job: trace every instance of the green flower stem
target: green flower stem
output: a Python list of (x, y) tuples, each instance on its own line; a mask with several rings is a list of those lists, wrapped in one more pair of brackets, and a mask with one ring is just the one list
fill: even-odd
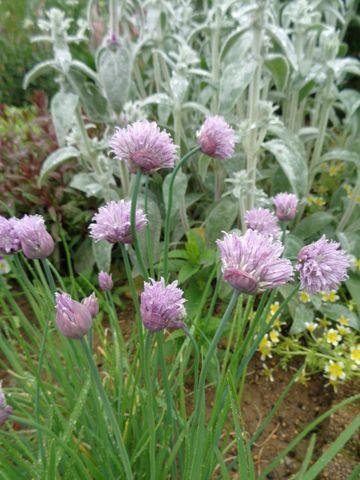
[(53, 276), (50, 269), (49, 263), (47, 259), (41, 259), (41, 263), (45, 272), (46, 278), (51, 292), (53, 297), (55, 298), (56, 287)]
[(119, 426), (114, 414), (109, 400), (101, 381), (100, 376), (94, 361), (93, 357), (85, 340), (81, 338), (81, 343), (87, 358), (92, 375), (99, 395), (103, 403), (104, 408), (107, 421), (111, 428), (116, 439), (122, 464), (124, 469), (127, 480), (134, 479), (129, 458), (122, 436)]
[(132, 242), (134, 246), (136, 256), (139, 266), (140, 271), (144, 279), (147, 280), (148, 278), (148, 273), (143, 260), (138, 241), (136, 227), (136, 208), (137, 200), (140, 188), (141, 178), (142, 174), (140, 168), (138, 168), (135, 179), (134, 187), (132, 195), (131, 204), (131, 230)]
[(176, 166), (173, 172), (170, 180), (168, 198), (164, 230), (164, 250), (163, 271), (164, 277), (166, 282), (168, 279), (168, 256), (170, 237), (170, 228), (171, 214), (173, 198), (173, 189), (176, 176), (181, 167), (186, 163), (188, 159), (200, 150), (200, 146), (195, 146), (185, 155), (184, 155), (180, 161)]
[[(148, 264), (150, 272), (151, 278), (155, 278), (155, 273), (153, 256), (153, 252), (151, 240), (151, 235), (149, 221), (146, 225), (146, 236), (147, 256)], [(147, 174), (146, 178), (145, 189), (145, 204), (144, 208), (146, 216), (148, 216), (148, 204), (149, 182), (149, 177)]]
[(154, 405), (153, 400), (154, 396), (153, 393), (151, 369), (151, 344), (152, 336), (150, 332), (148, 332), (146, 337), (145, 348), (145, 352), (146, 356), (144, 368), (145, 381), (148, 397), (147, 402), (147, 410), (149, 426), (150, 442), (149, 450), (150, 464), (150, 480), (157, 480), (156, 463), (156, 427), (154, 415)]

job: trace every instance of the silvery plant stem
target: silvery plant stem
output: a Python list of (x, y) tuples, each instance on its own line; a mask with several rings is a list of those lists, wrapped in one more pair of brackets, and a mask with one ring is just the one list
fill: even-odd
[(253, 34), (252, 53), (254, 58), (258, 63), (255, 72), (253, 80), (250, 84), (249, 88), (248, 103), (249, 132), (247, 142), (247, 175), (250, 182), (250, 186), (248, 195), (247, 204), (248, 210), (254, 207), (256, 180), (256, 175), (258, 156), (258, 131), (257, 127), (259, 111), (260, 91), (261, 87), (262, 61), (261, 51), (263, 42), (264, 16), (264, 12), (266, 9), (266, 0), (257, 0), (258, 8), (255, 14), (256, 16), (253, 25)]
[(345, 228), (350, 219), (355, 208), (357, 203), (357, 198), (360, 194), (360, 167), (357, 172), (357, 178), (355, 186), (353, 190), (353, 192), (346, 209), (340, 221), (336, 230), (337, 233), (344, 231)]
[(214, 115), (218, 110), (218, 99), (219, 97), (218, 92), (218, 88), (220, 69), (219, 51), (220, 45), (221, 21), (221, 12), (220, 7), (216, 4), (215, 18), (214, 27), (213, 25), (211, 40), (211, 47), (212, 69), (212, 79), (213, 83), (216, 87), (212, 100), (211, 105), (211, 111)]
[(111, 36), (113, 34), (117, 37), (119, 33), (117, 10), (117, 6), (118, 0), (110, 0), (109, 3), (109, 28)]

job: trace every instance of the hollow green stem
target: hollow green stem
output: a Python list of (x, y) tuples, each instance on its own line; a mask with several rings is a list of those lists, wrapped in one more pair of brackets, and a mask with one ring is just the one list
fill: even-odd
[(191, 149), (180, 161), (176, 166), (173, 172), (170, 180), (168, 198), (164, 230), (164, 250), (163, 271), (164, 277), (166, 282), (168, 279), (168, 255), (170, 236), (170, 228), (171, 214), (173, 198), (173, 189), (176, 176), (178, 172), (191, 156), (198, 152), (200, 149), (199, 145)]
[(84, 339), (81, 339), (81, 343), (88, 361), (92, 376), (100, 397), (103, 403), (106, 417), (108, 423), (111, 428), (117, 442), (117, 445), (119, 449), (120, 458), (124, 469), (127, 480), (134, 479), (129, 458), (122, 436), (119, 426), (114, 414), (109, 400), (101, 381), (99, 373), (88, 345)]
[(150, 333), (147, 333), (145, 349), (146, 359), (144, 367), (145, 382), (148, 395), (147, 404), (147, 410), (149, 425), (150, 443), (149, 447), (150, 467), (150, 480), (157, 480), (156, 465), (156, 428), (154, 415), (153, 396), (152, 380), (151, 369), (151, 341), (152, 337)]
[(136, 223), (136, 210), (137, 200), (140, 188), (141, 178), (142, 174), (140, 168), (137, 171), (135, 179), (134, 187), (132, 195), (131, 206), (131, 230), (132, 242), (134, 246), (136, 256), (139, 266), (140, 271), (144, 279), (147, 280), (148, 278), (148, 273), (143, 260), (142, 255), (140, 250), (137, 236)]
[[(146, 225), (146, 238), (147, 256), (148, 264), (150, 272), (151, 278), (155, 278), (155, 273), (153, 255), (153, 251), (152, 247), (149, 222)], [(145, 189), (145, 203), (144, 207), (146, 216), (148, 215), (148, 205), (149, 183), (149, 177), (147, 174), (146, 178)]]

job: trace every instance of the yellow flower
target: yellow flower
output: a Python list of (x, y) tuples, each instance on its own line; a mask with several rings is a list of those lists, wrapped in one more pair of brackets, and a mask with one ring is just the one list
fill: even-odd
[(348, 327), (340, 325), (337, 329), (340, 335), (345, 336), (349, 334), (351, 330)]
[(314, 322), (305, 322), (305, 326), (307, 330), (311, 333), (312, 333), (316, 330), (317, 326), (318, 325)]
[(307, 384), (307, 381), (306, 372), (304, 368), (297, 377), (295, 382), (305, 385)]
[(325, 328), (327, 328), (329, 326), (330, 322), (324, 317), (320, 319), (319, 318), (319, 323), (320, 327)]
[(321, 207), (325, 205), (326, 203), (323, 197), (319, 196), (320, 197), (313, 196), (315, 195), (311, 195), (306, 198), (308, 205), (316, 205)]
[(344, 316), (340, 316), (338, 320), (341, 325), (344, 326), (349, 326), (350, 322), (348, 318)]
[(352, 186), (348, 184), (344, 184), (343, 187), (346, 192), (348, 198), (350, 199), (352, 196), (353, 192), (353, 188)]
[(351, 300), (347, 302), (347, 306), (350, 311), (353, 311), (355, 307), (355, 302), (352, 300)]
[(341, 378), (341, 380), (345, 379), (346, 375), (344, 371), (344, 363), (342, 362), (335, 362), (331, 359), (325, 367), (325, 371), (326, 371), (330, 380), (334, 382)]
[(311, 299), (310, 295), (306, 292), (305, 291), (301, 291), (299, 294), (299, 298), (301, 302), (305, 303), (309, 303)]
[(273, 371), (273, 369), (268, 367), (267, 366), (266, 364), (262, 364), (265, 376), (272, 382), (274, 382)]
[(275, 344), (279, 342), (280, 340), (279, 336), (280, 336), (279, 332), (276, 330), (271, 330), (269, 334), (270, 339), (273, 344)]
[(273, 326), (275, 329), (279, 329), (280, 330), (283, 324), (284, 324), (279, 317), (274, 321)]
[(326, 334), (326, 341), (332, 345), (335, 346), (337, 346), (342, 339), (342, 338), (338, 331), (334, 329), (329, 329), (327, 333)]
[(343, 168), (343, 163), (340, 162), (336, 164), (331, 166), (328, 168), (328, 172), (329, 176), (336, 176)]
[(359, 272), (360, 270), (360, 259), (356, 259), (354, 262), (354, 266)]
[(326, 302), (330, 302), (332, 303), (336, 302), (339, 298), (335, 291), (334, 290), (328, 293), (324, 292), (322, 294), (322, 301)]
[(270, 308), (270, 312), (272, 316), (273, 315), (278, 311), (279, 307), (279, 303), (277, 300), (275, 303), (271, 304)]
[(261, 355), (261, 360), (265, 360), (267, 357), (272, 358), (271, 349), (272, 344), (271, 343), (269, 340), (268, 334), (266, 334), (262, 339), (259, 345), (259, 347), (258, 349)]
[(354, 361), (356, 365), (360, 365), (360, 344), (357, 345), (350, 348), (350, 357), (352, 361)]

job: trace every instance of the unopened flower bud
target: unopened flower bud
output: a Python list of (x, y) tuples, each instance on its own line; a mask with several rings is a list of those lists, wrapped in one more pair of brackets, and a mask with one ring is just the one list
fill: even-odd
[(43, 217), (39, 215), (26, 215), (15, 223), (15, 229), (20, 241), (22, 250), (25, 256), (30, 259), (45, 259), (54, 251), (54, 242), (51, 236), (46, 229)]
[(95, 294), (94, 291), (91, 295), (83, 299), (81, 302), (89, 311), (92, 317), (93, 318), (97, 317), (96, 316), (99, 312), (99, 305)]
[(103, 271), (101, 271), (98, 276), (98, 280), (100, 288), (103, 291), (111, 291), (113, 287), (113, 284), (112, 275), (107, 273)]
[(91, 327), (92, 321), (92, 317), (88, 308), (83, 304), (72, 299), (68, 294), (64, 293), (60, 294), (56, 292), (56, 323), (61, 333), (68, 338), (79, 339), (86, 335)]

